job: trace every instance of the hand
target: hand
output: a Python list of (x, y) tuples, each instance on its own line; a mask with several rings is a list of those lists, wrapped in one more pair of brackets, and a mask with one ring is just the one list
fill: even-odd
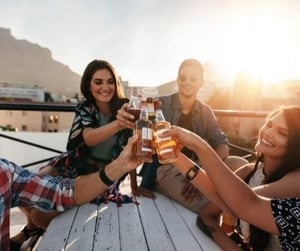
[(151, 163), (152, 162), (152, 158), (153, 157), (149, 158), (136, 157), (136, 144), (138, 140), (139, 136), (139, 135), (136, 134), (128, 139), (128, 142), (126, 146), (122, 151), (118, 157), (115, 161), (117, 162), (119, 166), (123, 168), (125, 174), (126, 173), (132, 170), (133, 170), (143, 163), (143, 162), (147, 162)]
[(202, 141), (202, 140), (199, 136), (192, 132), (188, 130), (181, 127), (176, 126), (172, 126), (172, 128), (168, 130), (165, 130), (161, 135), (162, 137), (166, 137), (171, 136), (175, 139), (177, 143), (177, 147), (179, 150), (184, 146), (192, 150), (193, 150), (199, 140)]
[(155, 194), (151, 191), (142, 187), (136, 186), (131, 188), (132, 194), (136, 196), (144, 196), (149, 198), (154, 199), (156, 198)]
[(135, 126), (134, 121), (133, 123), (134, 117), (135, 116), (127, 112), (128, 103), (125, 103), (118, 111), (116, 116), (117, 122), (118, 120), (119, 125), (122, 129), (127, 128), (131, 129), (133, 130)]

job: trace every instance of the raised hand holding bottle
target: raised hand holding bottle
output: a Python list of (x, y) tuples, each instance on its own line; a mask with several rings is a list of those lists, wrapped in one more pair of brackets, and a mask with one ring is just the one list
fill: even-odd
[(158, 158), (159, 162), (162, 164), (166, 164), (175, 162), (177, 158), (176, 149), (176, 143), (174, 139), (170, 137), (160, 137), (159, 135), (165, 130), (171, 128), (171, 127), (170, 123), (165, 120), (163, 113), (161, 109), (157, 109), (159, 110), (156, 110), (154, 128), (154, 136), (156, 151)]
[(151, 158), (152, 156), (153, 136), (152, 127), (152, 123), (148, 118), (148, 111), (146, 106), (142, 106), (141, 108), (140, 117), (135, 123), (135, 133), (140, 135), (139, 136), (139, 140), (137, 143), (137, 150), (136, 155), (139, 157), (147, 158)]

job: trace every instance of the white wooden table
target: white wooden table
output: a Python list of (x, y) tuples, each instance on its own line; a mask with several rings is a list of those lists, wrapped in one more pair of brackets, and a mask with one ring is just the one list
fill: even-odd
[(201, 250), (214, 251), (220, 250), (217, 245), (198, 229), (195, 223), (196, 214), (186, 209), (177, 203), (162, 195), (156, 193), (157, 198), (154, 200), (142, 197), (137, 197), (139, 205), (133, 203), (125, 204), (118, 208), (115, 203), (111, 202), (98, 206), (94, 204), (86, 204), (68, 211), (60, 215), (53, 220), (36, 246), (35, 250), (42, 251), (74, 250), (78, 251), (103, 250), (112, 250), (139, 251), (148, 250), (169, 251), (179, 250), (186, 251)]

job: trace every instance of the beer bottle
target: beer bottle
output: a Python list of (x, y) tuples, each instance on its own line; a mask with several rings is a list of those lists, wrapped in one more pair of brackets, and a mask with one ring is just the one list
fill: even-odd
[(159, 104), (158, 99), (158, 92), (157, 88), (151, 87), (147, 87), (142, 89), (142, 95), (145, 100), (145, 102), (147, 106), (149, 119), (150, 119), (152, 123), (154, 123), (155, 117), (155, 107)]
[(152, 123), (148, 118), (148, 111), (146, 106), (142, 106), (141, 108), (140, 117), (135, 123), (135, 133), (139, 135), (139, 139), (137, 143), (137, 150), (136, 154), (139, 158), (140, 157), (152, 158), (152, 144), (153, 138), (152, 127)]
[(148, 112), (148, 117), (150, 121), (154, 123), (155, 117), (154, 101), (153, 97), (147, 97), (146, 100)]
[(233, 233), (235, 228), (237, 224), (237, 218), (234, 216), (224, 212), (221, 215), (221, 227), (225, 233), (227, 233), (229, 235)]
[(154, 133), (155, 147), (159, 162), (162, 164), (172, 163), (176, 161), (177, 157), (176, 150), (176, 143), (174, 139), (170, 137), (163, 137), (157, 136), (165, 130), (171, 128), (171, 127), (170, 123), (165, 120), (163, 113), (161, 109), (157, 109), (155, 114)]

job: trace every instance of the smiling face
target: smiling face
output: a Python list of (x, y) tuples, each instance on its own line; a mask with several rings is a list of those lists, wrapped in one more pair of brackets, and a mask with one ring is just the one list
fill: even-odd
[(288, 136), (288, 129), (286, 121), (283, 112), (281, 111), (268, 119), (260, 130), (259, 135), (258, 141), (255, 147), (256, 151), (264, 155), (265, 158), (272, 158), (281, 161), (285, 155), (287, 150)]
[(181, 65), (178, 73), (177, 82), (178, 86), (179, 94), (187, 98), (195, 98), (199, 89), (203, 84), (204, 83), (203, 76), (203, 68), (201, 64), (197, 60), (191, 59), (189, 59), (184, 61)]
[(114, 95), (114, 94), (116, 90), (116, 84), (113, 76), (111, 72), (107, 69), (100, 69), (95, 72), (90, 82), (90, 90), (94, 98), (96, 103), (98, 106), (104, 103), (109, 103)]

